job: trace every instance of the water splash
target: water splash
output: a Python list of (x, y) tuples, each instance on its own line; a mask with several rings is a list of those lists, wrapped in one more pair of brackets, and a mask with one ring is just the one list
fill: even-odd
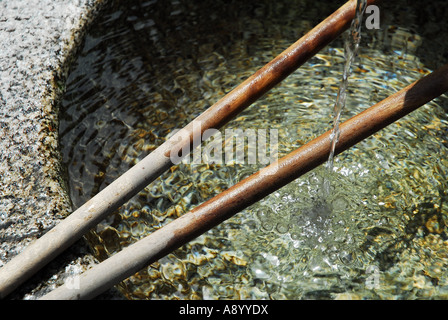
[(311, 206), (307, 209), (302, 211), (301, 218), (302, 220), (300, 224), (303, 226), (303, 233), (311, 244), (317, 245), (323, 241), (324, 237), (327, 241), (331, 233), (331, 225), (334, 214), (331, 201), (332, 195), (331, 185), (334, 175), (333, 170), (335, 149), (340, 135), (339, 126), (341, 115), (346, 103), (346, 93), (348, 85), (348, 79), (351, 73), (351, 69), (357, 55), (361, 37), (362, 17), (366, 8), (367, 0), (357, 0), (356, 13), (351, 25), (349, 32), (344, 40), (344, 56), (345, 62), (341, 81), (340, 82), (338, 93), (334, 107), (333, 122), (333, 127), (331, 136), (331, 148), (330, 153), (320, 187), (318, 192), (318, 196), (312, 201)]
[[(339, 126), (341, 115), (346, 103), (346, 93), (348, 85), (348, 79), (351, 73), (351, 68), (357, 55), (361, 38), (362, 18), (367, 6), (367, 0), (357, 0), (356, 13), (351, 25), (350, 30), (344, 42), (344, 50), (345, 63), (342, 78), (334, 107), (333, 122), (333, 127), (331, 137), (331, 148), (329, 157), (326, 166), (329, 172), (333, 171), (335, 149), (340, 135)], [(323, 187), (325, 196), (330, 194), (330, 179), (324, 179), (324, 185)]]

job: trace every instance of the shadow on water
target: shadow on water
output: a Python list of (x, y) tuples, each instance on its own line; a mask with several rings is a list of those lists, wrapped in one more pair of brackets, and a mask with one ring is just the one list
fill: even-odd
[[(381, 271), (386, 271), (395, 265), (399, 260), (403, 251), (414, 247), (413, 241), (418, 238), (423, 238), (429, 235), (434, 235), (444, 241), (448, 239), (447, 219), (448, 218), (445, 206), (448, 200), (448, 193), (439, 186), (438, 191), (439, 197), (428, 198), (415, 205), (410, 208), (405, 209), (405, 213), (410, 218), (404, 228), (403, 233), (399, 234), (393, 230), (381, 227), (373, 227), (367, 232), (365, 240), (360, 247), (362, 251), (372, 254)], [(417, 83), (407, 92), (404, 104), (415, 104), (415, 101), (421, 99), (420, 95), (423, 90), (430, 96), (431, 89), (440, 87), (441, 85), (434, 82), (427, 84), (418, 80)], [(442, 131), (441, 139), (446, 147), (447, 140)], [(382, 243), (380, 247), (376, 247), (378, 243)], [(397, 120), (402, 116), (397, 115)], [(435, 280), (434, 284), (437, 285), (437, 281)], [(384, 239), (379, 241), (380, 237)], [(447, 107), (448, 103), (443, 106)], [(438, 198), (439, 202), (435, 202)], [(436, 89), (435, 91), (442, 91)]]
[[(417, 238), (423, 238), (431, 234), (441, 238), (443, 240), (448, 240), (448, 233), (446, 221), (447, 218), (442, 209), (448, 200), (448, 196), (445, 191), (440, 190), (441, 197), (439, 203), (435, 203), (430, 201), (421, 203), (408, 209), (408, 214), (412, 217), (406, 226), (402, 235), (396, 235), (395, 230), (379, 227), (374, 227), (367, 233), (365, 241), (360, 247), (365, 252), (369, 252), (374, 256), (374, 260), (378, 262), (378, 266), (382, 272), (389, 269), (397, 263), (403, 251), (413, 247), (412, 242)], [(382, 242), (380, 247), (377, 242)]]
[[(429, 238), (435, 241), (448, 241), (447, 216), (446, 204), (448, 199), (446, 189), (438, 187), (438, 197), (429, 198), (409, 208), (405, 209), (405, 213), (409, 218), (403, 233), (399, 234), (393, 230), (380, 227), (374, 227), (367, 233), (365, 242), (361, 246), (362, 250), (366, 252), (371, 252), (381, 271), (386, 271), (394, 267), (399, 262), (400, 258), (405, 250), (416, 250), (415, 242), (422, 239)], [(418, 90), (419, 83), (407, 93), (405, 100), (411, 102), (417, 98), (414, 93), (414, 89)], [(439, 276), (431, 275), (424, 271), (423, 274), (428, 277), (434, 286), (439, 285)], [(446, 130), (438, 132), (437, 136), (445, 147), (447, 147)], [(431, 249), (427, 248), (427, 253), (423, 247), (423, 253), (419, 258), (431, 260)], [(440, 64), (431, 59), (430, 64), (435, 68), (442, 66)], [(447, 104), (442, 104), (443, 109), (448, 111)], [(440, 8), (442, 12), (447, 9), (446, 5)], [(446, 51), (443, 59), (446, 63)], [(377, 246), (378, 242), (382, 242), (382, 246)], [(384, 238), (385, 240), (379, 241), (378, 238)], [(430, 85), (437, 87), (434, 83)]]

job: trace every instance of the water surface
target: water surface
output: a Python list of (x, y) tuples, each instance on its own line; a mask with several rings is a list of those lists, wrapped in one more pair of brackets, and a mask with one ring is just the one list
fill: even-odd
[[(447, 190), (448, 142), (447, 98), (443, 97), (423, 107), (335, 158), (332, 175), (321, 167), (300, 178), (121, 283), (118, 288), (130, 299), (326, 299), (346, 298), (385, 299), (448, 298)], [(134, 1), (113, 4), (90, 30), (68, 80), (60, 126), (61, 146), (68, 173), (72, 202), (76, 209), (163, 142), (172, 130), (182, 127), (295, 41), (342, 4), (335, 1), (166, 1)], [(436, 17), (443, 17), (443, 1), (428, 5), (423, 10), (405, 0), (382, 6), (381, 30), (364, 30), (358, 56), (348, 83), (347, 100), (341, 122), (397, 91), (444, 63), (446, 26)], [(92, 231), (87, 238), (95, 255), (101, 260), (145, 236), (261, 168), (261, 164), (179, 164), (164, 174)], [(284, 155), (330, 129), (333, 109), (344, 66), (343, 37), (334, 42), (223, 128), (260, 129), (277, 129), (279, 133), (279, 156)], [(321, 203), (323, 177), (331, 179), (331, 193)]]

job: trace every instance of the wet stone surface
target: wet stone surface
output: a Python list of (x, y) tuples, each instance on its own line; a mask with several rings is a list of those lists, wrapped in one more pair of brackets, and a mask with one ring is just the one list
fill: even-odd
[[(0, 267), (21, 251), (32, 241), (47, 231), (72, 210), (61, 165), (58, 142), (58, 118), (60, 97), (69, 66), (84, 31), (84, 26), (90, 22), (104, 1), (84, 0), (62, 1), (42, 0), (11, 1), (0, 1), (0, 166)], [(75, 275), (83, 271), (96, 261), (81, 242), (64, 255), (10, 297), (16, 299), (34, 299), (55, 286), (63, 284), (65, 278)]]

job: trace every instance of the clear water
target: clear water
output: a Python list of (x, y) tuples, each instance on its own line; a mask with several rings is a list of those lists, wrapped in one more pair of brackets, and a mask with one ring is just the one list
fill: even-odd
[[(347, 90), (348, 84), (348, 79), (351, 73), (351, 69), (357, 55), (359, 46), (361, 40), (363, 16), (365, 12), (367, 4), (367, 0), (357, 0), (356, 13), (351, 25), (349, 31), (345, 33), (347, 35), (344, 44), (344, 50), (345, 62), (339, 89), (334, 107), (334, 116), (331, 143), (330, 155), (327, 163), (327, 167), (330, 171), (333, 170), (335, 149), (340, 135), (339, 130), (340, 119), (346, 103)], [(330, 186), (324, 186), (324, 188), (328, 188)]]
[[(351, 73), (352, 66), (355, 61), (361, 39), (363, 16), (365, 12), (367, 4), (367, 0), (357, 0), (356, 9), (356, 14), (352, 22), (349, 30), (345, 33), (346, 37), (344, 43), (344, 55), (345, 61), (342, 76), (340, 83), (338, 92), (334, 106), (333, 117), (333, 126), (331, 136), (331, 145), (330, 152), (326, 166), (327, 170), (331, 173), (334, 167), (334, 159), (336, 146), (340, 135), (339, 128), (341, 116), (346, 104), (348, 84), (348, 80)], [(331, 180), (324, 178), (321, 188), (323, 189), (323, 195), (319, 201), (318, 206), (322, 206), (328, 210), (331, 210), (331, 206), (326, 203), (326, 199), (330, 196)]]
[[(295, 299), (336, 299), (340, 298), (389, 299), (448, 298), (447, 190), (448, 152), (448, 100), (442, 96), (335, 158), (332, 173), (321, 167), (300, 178), (121, 283), (118, 288), (130, 299), (246, 299), (250, 298)], [(173, 1), (128, 1), (114, 4), (90, 30), (68, 80), (60, 126), (61, 148), (67, 169), (73, 205), (78, 207), (158, 146), (172, 130), (183, 126), (287, 47), (338, 7), (342, 3), (303, 0), (291, 1)], [(442, 1), (425, 5), (425, 10), (404, 0), (382, 6), (381, 29), (364, 31), (347, 92), (348, 98), (341, 122), (402, 88), (445, 62), (447, 28), (443, 18), (446, 4)], [(87, 238), (95, 255), (101, 260), (143, 237), (254, 172), (262, 165), (233, 164), (224, 165), (180, 164), (164, 174), (92, 231)], [(333, 43), (223, 128), (279, 129), (279, 156), (284, 155), (330, 129), (333, 118), (329, 109), (336, 100), (345, 60), (342, 37)], [(331, 178), (331, 192), (321, 204), (323, 178)]]

